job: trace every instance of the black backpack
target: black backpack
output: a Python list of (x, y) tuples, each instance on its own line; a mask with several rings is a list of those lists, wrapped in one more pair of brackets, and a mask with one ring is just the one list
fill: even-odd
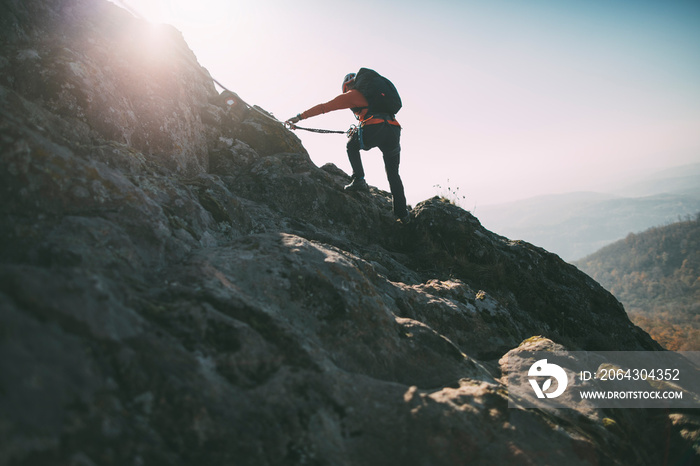
[(356, 75), (354, 88), (361, 92), (368, 102), (368, 115), (385, 114), (395, 115), (401, 109), (402, 105), (401, 99), (395, 87), (392, 82), (371, 69), (361, 68)]

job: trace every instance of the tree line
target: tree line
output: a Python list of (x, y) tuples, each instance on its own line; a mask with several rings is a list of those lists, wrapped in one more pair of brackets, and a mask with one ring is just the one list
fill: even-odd
[(700, 212), (693, 218), (689, 217), (672, 224), (653, 228), (637, 234), (630, 234), (622, 240), (618, 241), (579, 261), (575, 264), (607, 289), (622, 302), (633, 322), (647, 331), (655, 339), (667, 349), (679, 351), (699, 351), (700, 345)]

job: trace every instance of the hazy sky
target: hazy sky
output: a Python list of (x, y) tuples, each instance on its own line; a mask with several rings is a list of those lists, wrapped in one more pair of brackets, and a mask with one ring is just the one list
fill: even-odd
[[(200, 62), (212, 75), (247, 101), (285, 119), (339, 94), (343, 75), (367, 66), (392, 79), (401, 94), (405, 106), (397, 116), (403, 127), (401, 172), (409, 203), (415, 203), (450, 189), (458, 189), (465, 209), (549, 193), (602, 189), (631, 173), (700, 162), (700, 0), (602, 0), (510, 1), (498, 0), (460, 1), (362, 0), (346, 1), (322, 0), (126, 0), (153, 20), (170, 23), (180, 29)], [(316, 165), (331, 162), (350, 173), (343, 135), (321, 135), (296, 131)], [(350, 110), (343, 110), (304, 121), (304, 126), (345, 130), (355, 122)], [(380, 151), (362, 152), (368, 183), (388, 190)]]

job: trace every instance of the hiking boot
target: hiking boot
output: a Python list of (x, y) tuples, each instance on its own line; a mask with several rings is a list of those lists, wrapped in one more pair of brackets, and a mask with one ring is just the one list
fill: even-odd
[(368, 191), (369, 187), (364, 178), (353, 177), (351, 183), (345, 186), (344, 189), (346, 191)]

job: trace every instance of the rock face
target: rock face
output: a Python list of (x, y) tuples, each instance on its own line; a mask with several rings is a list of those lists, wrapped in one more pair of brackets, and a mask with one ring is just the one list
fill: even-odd
[[(498, 360), (533, 335), (544, 335), (541, 345), (562, 345), (570, 350), (657, 350), (660, 346), (629, 321), (622, 306), (593, 280), (541, 248), (491, 234), (471, 214), (437, 197), (418, 204), (413, 223), (403, 226), (393, 222), (389, 194), (372, 188), (369, 194), (345, 195), (346, 174), (332, 164), (316, 168), (297, 138), (276, 122), (240, 103), (234, 110), (222, 104), (210, 78), (174, 28), (155, 29), (108, 3), (95, 0), (3, 0), (0, 24), (0, 193), (0, 465), (222, 465), (251, 465), (658, 464), (696, 457), (698, 422), (691, 414), (656, 411), (543, 413), (537, 410), (509, 409)], [(614, 430), (601, 420), (613, 417)]]

